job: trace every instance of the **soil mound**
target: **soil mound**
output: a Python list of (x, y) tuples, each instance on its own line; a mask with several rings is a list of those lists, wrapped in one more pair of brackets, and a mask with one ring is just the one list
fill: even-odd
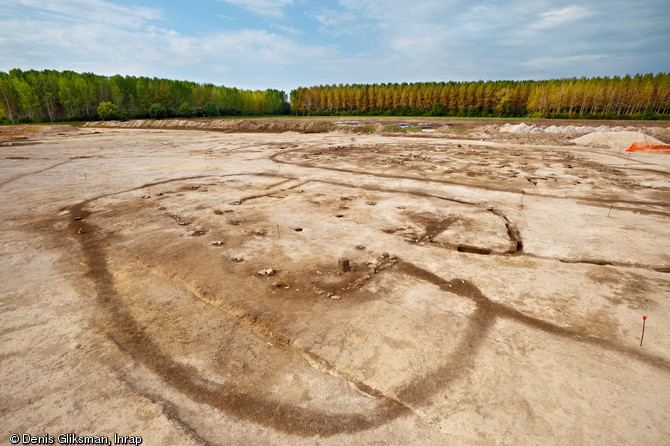
[(46, 134), (69, 133), (78, 131), (78, 129), (71, 125), (13, 125), (9, 126), (4, 126), (0, 127), (0, 133), (30, 135), (40, 134), (44, 135)]
[(640, 132), (628, 131), (616, 131), (614, 132), (594, 132), (574, 139), (571, 141), (579, 145), (592, 147), (622, 149), (626, 149), (636, 142), (646, 142), (658, 144), (664, 144), (662, 141)]
[(618, 132), (631, 130), (635, 129), (632, 127), (624, 127), (620, 126), (610, 127), (604, 125), (598, 126), (558, 125), (552, 125), (548, 126), (533, 124), (527, 125), (529, 124), (522, 123), (515, 125), (507, 123), (500, 127), (499, 131), (508, 133), (525, 134), (547, 133), (568, 135), (573, 134), (585, 134), (595, 132)]

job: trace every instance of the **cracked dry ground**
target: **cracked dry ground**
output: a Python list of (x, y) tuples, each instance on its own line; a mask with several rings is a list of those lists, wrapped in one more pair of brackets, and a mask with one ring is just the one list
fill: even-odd
[[(0, 191), (3, 214), (0, 237), (1, 434), (16, 432), (141, 435), (150, 444), (661, 444), (670, 437), (670, 269), (670, 155), (633, 154), (630, 160), (614, 150), (410, 137), (277, 134), (227, 134), (191, 131), (114, 130), (38, 137), (1, 149)], [(643, 314), (648, 316), (643, 346), (640, 342)], [(351, 270), (341, 271), (339, 260), (348, 258)]]

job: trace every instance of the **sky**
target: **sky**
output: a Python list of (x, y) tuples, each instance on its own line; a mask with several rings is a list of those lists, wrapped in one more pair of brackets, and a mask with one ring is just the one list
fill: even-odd
[(106, 75), (116, 74), (177, 79), (248, 89), (274, 88), (289, 91), (299, 86), (356, 83), (546, 79), (670, 72), (670, 0), (584, 0), (578, 1), (510, 0), (473, 1), (449, 0), (190, 0), (116, 0), (0, 0), (0, 72), (15, 68), (68, 70)]

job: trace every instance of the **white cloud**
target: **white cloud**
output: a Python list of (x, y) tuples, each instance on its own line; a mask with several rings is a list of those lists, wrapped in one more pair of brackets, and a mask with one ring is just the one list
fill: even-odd
[(50, 13), (59, 17), (66, 17), (70, 20), (83, 22), (106, 23), (127, 27), (138, 28), (148, 21), (160, 19), (162, 15), (162, 10), (143, 7), (126, 7), (100, 0), (51, 0), (47, 1), (37, 0), (18, 0), (14, 1), (0, 0), (0, 5), (15, 7), (19, 6)]
[[(340, 0), (321, 3), (302, 0), (219, 0), (262, 16), (269, 29), (251, 29), (259, 18), (240, 16), (218, 5), (223, 19), (200, 32), (176, 32), (159, 9), (112, 5), (110, 0), (0, 0), (0, 71), (12, 68), (44, 68), (169, 77), (235, 85), (244, 88), (266, 88), (280, 83), (283, 88), (324, 83), (449, 80), (548, 78), (559, 76), (608, 75), (630, 72), (668, 71), (670, 32), (664, 21), (670, 11), (668, 0), (647, 0), (637, 3), (626, 0), (593, 0), (581, 6), (549, 0), (488, 0), (475, 2), (464, 0), (424, 0), (410, 4), (405, 0)], [(639, 34), (641, 24), (655, 32)], [(232, 25), (243, 29), (229, 30)]]
[(592, 15), (594, 13), (583, 7), (575, 5), (571, 5), (561, 9), (554, 9), (540, 14), (540, 20), (528, 26), (533, 30), (542, 30), (566, 25), (572, 22), (581, 20)]
[(272, 27), (281, 31), (287, 34), (291, 34), (296, 35), (302, 34), (302, 31), (292, 27), (279, 24), (272, 24)]
[[(315, 60), (326, 56), (326, 49), (317, 45), (303, 43), (289, 36), (293, 28), (283, 27), (284, 34), (258, 29), (227, 30), (193, 35), (188, 35), (160, 26), (160, 22), (149, 21), (156, 14), (147, 12), (142, 20), (129, 26), (125, 22), (119, 25), (94, 14), (83, 17), (72, 18), (64, 13), (41, 10), (39, 14), (33, 13), (28, 20), (21, 14), (0, 15), (0, 70), (6, 71), (12, 68), (24, 68), (91, 71), (101, 74), (124, 74), (169, 77), (231, 84), (246, 88), (267, 88), (278, 80), (269, 78), (255, 85), (248, 80), (257, 78), (260, 73), (271, 73), (291, 64), (308, 64), (311, 59)], [(227, 76), (221, 80), (221, 73)]]
[(293, 4), (293, 0), (219, 0), (239, 7), (247, 10), (253, 13), (264, 16), (279, 18), (283, 16), (283, 7)]
[(584, 55), (579, 55), (564, 57), (540, 57), (531, 59), (518, 63), (519, 66), (535, 70), (540, 69), (557, 69), (563, 66), (569, 65), (589, 63), (598, 63), (613, 57), (607, 54), (586, 54)]

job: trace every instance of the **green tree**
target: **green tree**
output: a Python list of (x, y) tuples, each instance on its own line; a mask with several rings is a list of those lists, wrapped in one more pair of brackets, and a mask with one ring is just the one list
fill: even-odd
[(150, 118), (155, 119), (162, 119), (167, 117), (168, 113), (166, 107), (156, 103), (153, 103), (149, 109), (149, 114)]
[(214, 117), (219, 115), (219, 111), (217, 106), (214, 102), (209, 102), (203, 106), (203, 114), (208, 117)]
[(100, 102), (99, 107), (98, 105), (97, 111), (98, 115), (101, 120), (113, 120), (118, 118), (118, 114), (116, 105), (111, 102)]
[(183, 117), (191, 117), (194, 115), (195, 111), (191, 103), (187, 101), (183, 101), (179, 108), (179, 115)]
[(7, 73), (0, 72), (0, 99), (2, 100), (0, 104), (12, 124), (14, 123), (14, 110), (16, 110), (17, 94)]

